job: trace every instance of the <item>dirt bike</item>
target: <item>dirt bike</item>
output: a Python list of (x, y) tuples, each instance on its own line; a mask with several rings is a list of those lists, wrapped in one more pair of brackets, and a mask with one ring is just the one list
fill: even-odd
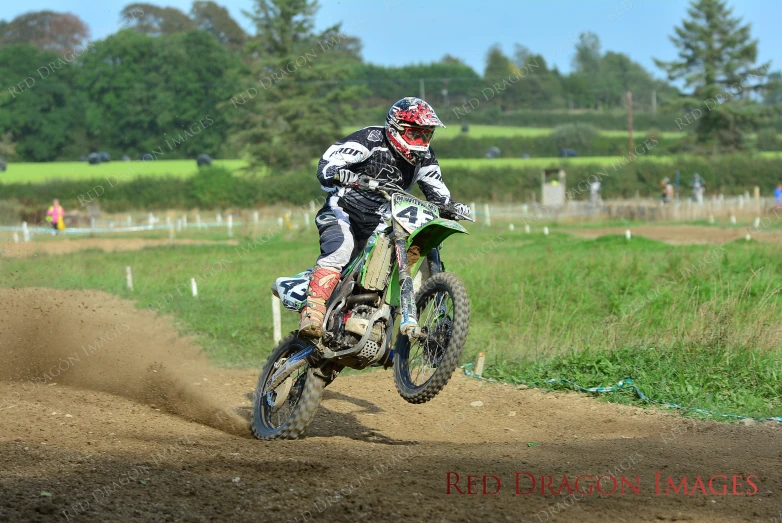
[[(253, 399), (252, 432), (258, 439), (295, 439), (301, 436), (314, 417), (325, 387), (335, 379), (343, 368), (363, 369), (372, 366), (388, 368), (393, 365), (396, 388), (405, 400), (413, 404), (428, 402), (440, 392), (452, 376), (464, 347), (468, 329), (470, 308), (466, 288), (455, 274), (443, 272), (439, 249), (442, 242), (454, 233), (467, 233), (455, 219), (475, 220), (458, 213), (453, 204), (440, 206), (416, 198), (394, 183), (381, 183), (363, 176), (352, 187), (382, 194), (391, 207), (383, 219), (387, 227), (371, 236), (362, 251), (342, 272), (342, 279), (327, 302), (322, 337), (318, 340), (301, 337), (294, 331), (274, 349), (261, 372)], [(300, 311), (305, 304), (311, 269), (295, 276), (278, 278), (271, 290), (289, 310)], [(392, 348), (395, 322), (399, 324), (399, 333)]]

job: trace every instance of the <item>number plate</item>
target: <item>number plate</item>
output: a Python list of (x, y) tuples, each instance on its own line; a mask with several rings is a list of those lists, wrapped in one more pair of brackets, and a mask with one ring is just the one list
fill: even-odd
[(274, 285), (285, 308), (291, 310), (296, 311), (301, 310), (306, 301), (307, 290), (311, 275), (311, 270), (307, 270), (292, 277), (282, 277), (277, 279)]
[(404, 229), (411, 233), (425, 225), (427, 223), (439, 217), (439, 212), (437, 207), (433, 204), (428, 202), (424, 202), (414, 197), (400, 194), (394, 194), (392, 201), (392, 214), (395, 220), (402, 225)]

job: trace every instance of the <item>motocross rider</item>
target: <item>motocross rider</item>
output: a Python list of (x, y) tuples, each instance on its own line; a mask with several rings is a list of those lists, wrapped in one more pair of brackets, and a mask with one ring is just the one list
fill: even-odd
[(342, 270), (355, 256), (375, 231), (383, 228), (382, 213), (388, 208), (383, 195), (354, 187), (362, 174), (381, 182), (393, 182), (408, 191), (417, 182), (428, 201), (441, 205), (451, 203), (458, 214), (469, 216), (471, 210), (468, 206), (451, 201), (449, 191), (443, 181), (439, 164), (429, 145), (436, 127), (445, 127), (429, 104), (420, 98), (406, 97), (395, 103), (387, 114), (385, 126), (372, 126), (360, 129), (328, 148), (318, 164), (317, 177), (328, 196), (325, 204), (318, 212), (315, 219), (319, 234), (321, 253), (316, 262), (308, 288), (306, 304), (301, 313), (299, 335), (316, 338), (321, 336), (327, 301), (340, 280)]

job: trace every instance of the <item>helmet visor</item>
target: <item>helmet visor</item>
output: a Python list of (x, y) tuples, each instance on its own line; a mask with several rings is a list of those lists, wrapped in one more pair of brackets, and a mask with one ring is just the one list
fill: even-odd
[(401, 135), (405, 142), (411, 146), (424, 147), (428, 146), (432, 138), (434, 131), (432, 128), (407, 126), (403, 128), (403, 132)]

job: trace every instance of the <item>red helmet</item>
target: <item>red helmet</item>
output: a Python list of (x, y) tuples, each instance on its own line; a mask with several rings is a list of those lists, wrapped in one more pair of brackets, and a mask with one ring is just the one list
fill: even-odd
[(395, 103), (388, 112), (385, 128), (387, 137), (394, 149), (410, 163), (414, 165), (421, 163), (428, 153), (430, 142), (436, 127), (445, 127), (428, 103), (418, 97), (406, 97)]

